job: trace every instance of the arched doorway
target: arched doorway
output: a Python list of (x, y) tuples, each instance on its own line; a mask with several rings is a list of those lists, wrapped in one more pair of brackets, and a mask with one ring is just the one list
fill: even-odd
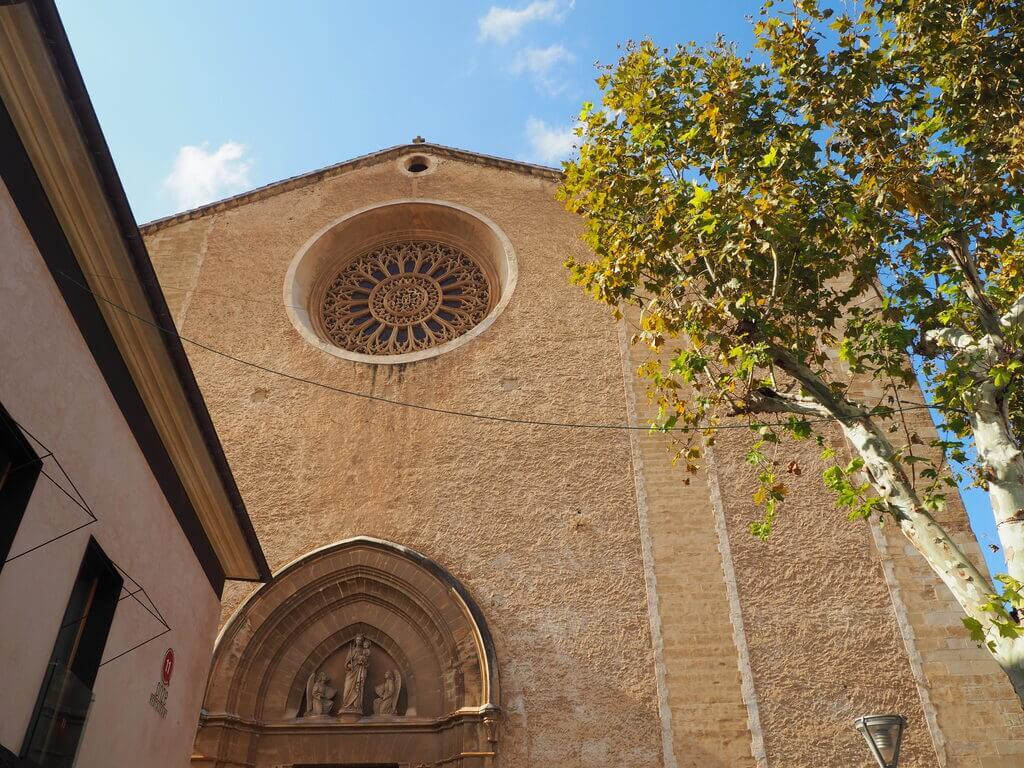
[(496, 755), (499, 690), (493, 644), (481, 613), (465, 588), (437, 563), (407, 548), (377, 539), (358, 537), (316, 550), (285, 567), (243, 604), (223, 629), (216, 645), (192, 764), (209, 768), (263, 768), (301, 766), (365, 766), (491, 768)]

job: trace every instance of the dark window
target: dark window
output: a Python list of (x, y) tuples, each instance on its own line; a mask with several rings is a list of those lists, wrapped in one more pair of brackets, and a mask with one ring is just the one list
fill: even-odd
[(70, 768), (73, 764), (92, 699), (92, 690), (123, 583), (121, 576), (94, 539), (90, 539), (62, 621), (21, 755), (42, 768)]
[(5, 409), (0, 404), (0, 571), (8, 556), (42, 466), (38, 455)]

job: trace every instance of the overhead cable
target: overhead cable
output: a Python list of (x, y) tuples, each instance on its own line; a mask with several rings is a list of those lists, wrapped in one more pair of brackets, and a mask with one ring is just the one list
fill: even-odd
[[(741, 424), (706, 424), (683, 427), (663, 428), (647, 425), (552, 421), (540, 419), (521, 418), (485, 413), (448, 409), (361, 392), (306, 378), (242, 358), (181, 334), (174, 328), (167, 328), (136, 313), (93, 290), (66, 273), (58, 272), (62, 277), (102, 302), (142, 323), (191, 345), (241, 365), (292, 381), (305, 384), (344, 395), (420, 411), (493, 422), (558, 428), (598, 430), (627, 430), (677, 432), (712, 431), (727, 429), (756, 429), (764, 427), (785, 427), (791, 422), (753, 422)], [(913, 404), (903, 407), (885, 407), (886, 414), (935, 408), (939, 406), (924, 404)], [(802, 423), (830, 422), (835, 421), (830, 417), (799, 417)]]

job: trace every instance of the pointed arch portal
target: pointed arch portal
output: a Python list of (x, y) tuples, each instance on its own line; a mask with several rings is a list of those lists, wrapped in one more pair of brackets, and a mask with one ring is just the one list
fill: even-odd
[(243, 603), (222, 630), (215, 649), (192, 764), (209, 768), (285, 768), (296, 766), (388, 765), (403, 768), (441, 765), (459, 768), (491, 768), (496, 754), (499, 690), (494, 648), (482, 614), (464, 587), (436, 562), (402, 546), (360, 536), (316, 550), (285, 567)]

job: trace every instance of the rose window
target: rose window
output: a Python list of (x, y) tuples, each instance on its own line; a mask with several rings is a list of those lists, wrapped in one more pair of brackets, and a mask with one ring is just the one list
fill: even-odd
[(396, 355), (434, 347), (457, 338), (481, 322), (491, 308), (492, 291), (488, 279), (477, 263), (462, 250), (444, 243), (428, 241), (405, 241), (376, 247), (346, 264), (326, 283), (319, 306), (319, 320), (323, 334), (333, 343), (346, 350), (371, 355)]

